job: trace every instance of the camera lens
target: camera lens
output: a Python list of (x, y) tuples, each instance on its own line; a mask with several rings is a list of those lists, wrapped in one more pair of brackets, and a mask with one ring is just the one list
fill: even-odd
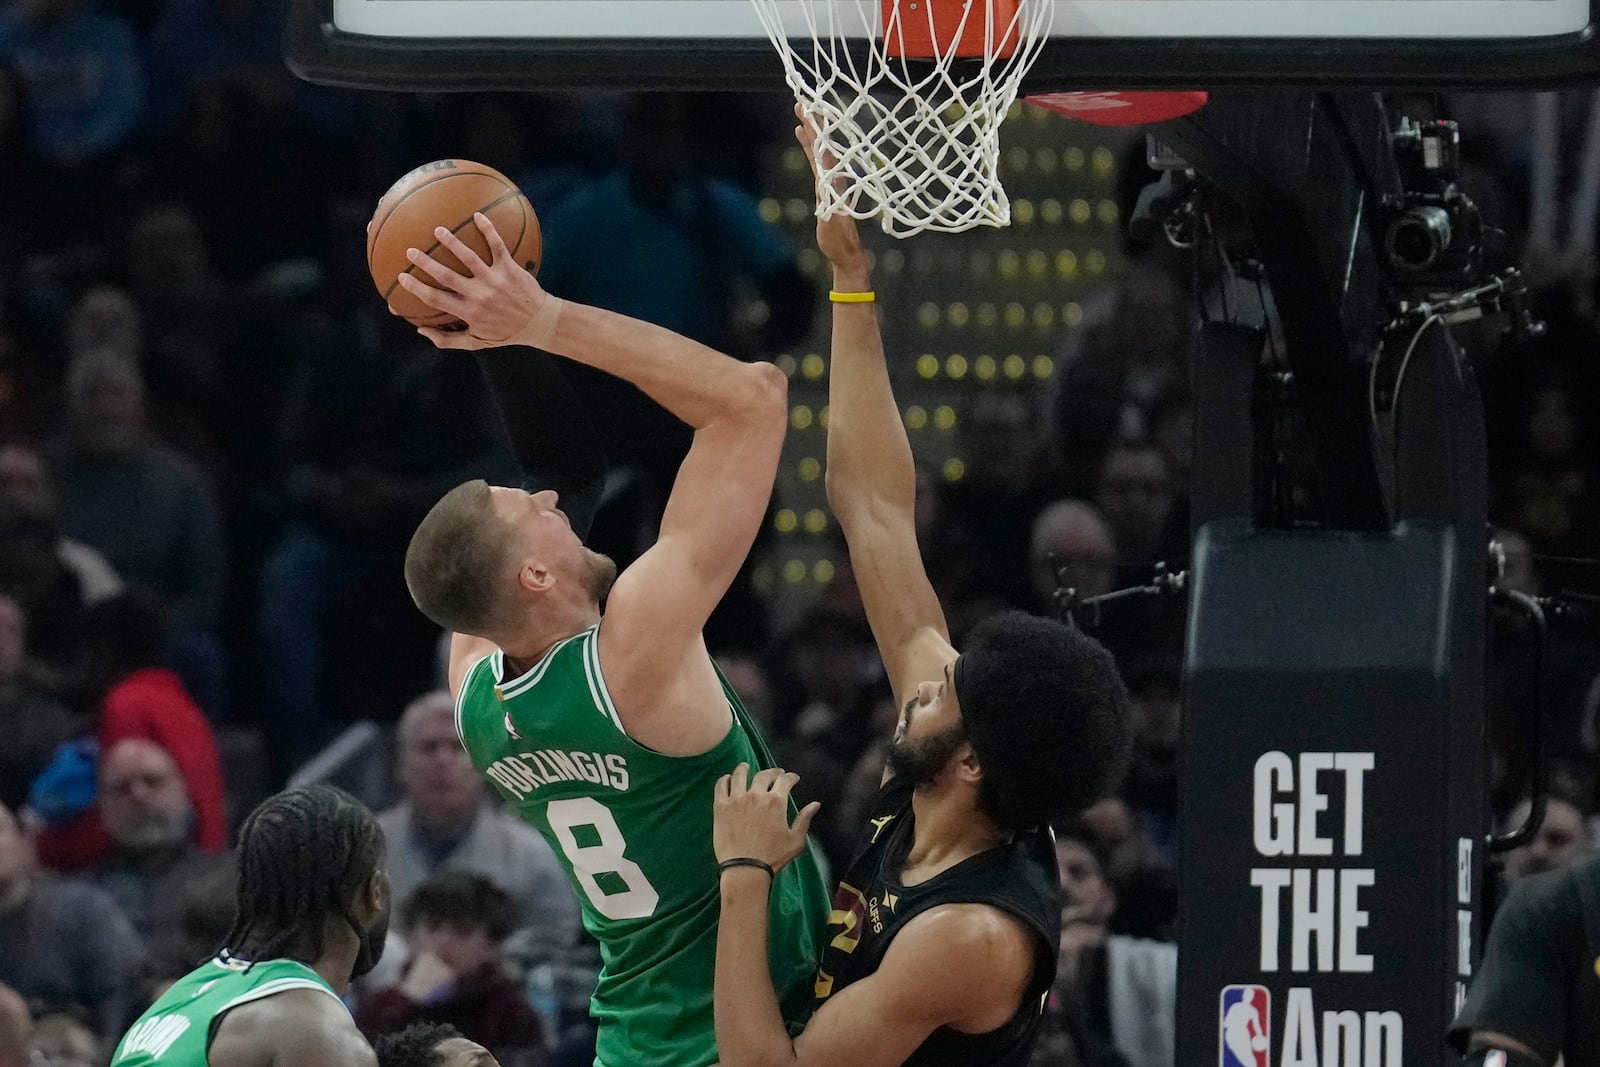
[(1435, 267), (1453, 239), (1449, 215), (1443, 208), (1435, 206), (1421, 206), (1408, 209), (1402, 216), (1391, 223), (1386, 231), (1385, 246), (1391, 262), (1397, 270), (1419, 275)]

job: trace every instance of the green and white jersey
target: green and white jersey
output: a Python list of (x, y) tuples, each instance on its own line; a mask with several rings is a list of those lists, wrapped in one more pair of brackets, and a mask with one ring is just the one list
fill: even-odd
[(181, 979), (162, 995), (123, 1036), (111, 1060), (112, 1067), (207, 1067), (209, 1045), (216, 1027), (226, 1013), (241, 1005), (295, 989), (317, 989), (338, 1001), (338, 996), (320, 975), (303, 963), (286, 959), (265, 960), (251, 965), (246, 961), (217, 957), (205, 963)]
[[(585, 926), (600, 942), (603, 965), (591, 1007), (600, 1025), (596, 1061), (599, 1067), (704, 1067), (717, 1061), (712, 1014), (715, 942), (720, 908), (719, 876), (712, 846), (712, 792), (715, 781), (743, 761), (755, 767), (772, 767), (773, 760), (727, 680), (721, 681), (734, 721), (718, 746), (698, 756), (672, 758), (641, 746), (627, 736), (608, 693), (598, 656), (598, 624), (554, 646), (534, 667), (517, 679), (505, 678), (503, 652), (485, 657), (468, 670), (457, 701), (457, 730), (475, 765), (519, 815), (547, 838), (578, 890)], [(804, 1022), (829, 902), (814, 846), (779, 874), (771, 898), (769, 947), (773, 980), (787, 1021), (796, 1029)]]

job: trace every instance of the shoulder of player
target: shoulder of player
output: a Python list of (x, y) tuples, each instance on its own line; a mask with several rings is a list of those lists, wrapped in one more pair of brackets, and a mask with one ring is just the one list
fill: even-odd
[(1035, 935), (1016, 917), (998, 907), (977, 903), (941, 904), (913, 917), (897, 932), (880, 965), (880, 973), (897, 972), (915, 976), (927, 988), (954, 991), (963, 1002), (970, 1002), (976, 992), (1014, 1002), (1017, 990), (1031, 978), (1035, 962)]
[(247, 1003), (228, 1011), (219, 1024), (208, 1059), (211, 1067), (291, 1067), (375, 1067), (376, 1058), (341, 1002), (324, 990), (299, 987)]
[[(1496, 923), (1508, 920), (1512, 924), (1541, 928), (1566, 921), (1575, 921), (1581, 929), (1583, 917), (1583, 888), (1580, 883), (1585, 879), (1600, 879), (1600, 863), (1589, 861), (1558, 870), (1531, 875), (1521, 880), (1511, 888), (1496, 917)], [(1593, 894), (1600, 905), (1600, 891)]]
[(618, 578), (609, 596), (605, 613), (595, 637), (595, 654), (606, 682), (615, 695), (639, 686), (653, 694), (665, 696), (677, 679), (711, 675), (709, 657), (700, 631), (668, 632), (658, 626), (647, 608), (642, 612), (634, 610), (634, 603), (651, 597), (654, 593), (637, 581), (628, 581), (629, 571)]

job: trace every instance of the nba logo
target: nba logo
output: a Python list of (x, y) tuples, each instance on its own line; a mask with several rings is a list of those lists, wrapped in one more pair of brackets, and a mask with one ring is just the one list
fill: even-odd
[(1269, 1067), (1270, 1009), (1270, 992), (1262, 985), (1229, 985), (1222, 989), (1219, 1012), (1219, 1067)]

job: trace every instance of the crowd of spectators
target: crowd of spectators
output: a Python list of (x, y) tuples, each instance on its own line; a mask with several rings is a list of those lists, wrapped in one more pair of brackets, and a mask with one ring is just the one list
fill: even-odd
[[(461, 752), (438, 680), (436, 636), (409, 604), (399, 573), (406, 537), (437, 494), (468, 476), (511, 477), (476, 366), (438, 354), (375, 300), (359, 250), (370, 204), (409, 165), (446, 155), (481, 159), (514, 176), (536, 205), (551, 247), (585, 250), (547, 263), (551, 291), (655, 320), (750, 359), (807, 332), (816, 297), (784, 239), (755, 213), (756, 160), (788, 130), (783, 98), (417, 97), (346, 93), (295, 82), (277, 58), (279, 5), (262, 0), (17, 0), (0, 12), (0, 273), (0, 825), (0, 1064), (29, 1043), (52, 1064), (101, 1064), (108, 1041), (161, 988), (214, 948), (230, 924), (230, 832), (246, 808), (357, 719), (392, 724), (395, 788), (377, 796), (401, 918), (383, 965), (356, 991), (357, 1020), (373, 1036), (422, 1020), (451, 1023), (511, 1064), (586, 1063), (585, 999), (598, 963), (548, 845), (493, 802)], [(957, 636), (999, 606), (1052, 611), (1062, 583), (1089, 597), (1147, 578), (1156, 560), (1181, 567), (1188, 552), (1189, 411), (1184, 353), (1195, 306), (1183, 275), (1130, 245), (1123, 273), (1068, 343), (1054, 390), (974, 389), (959, 424), (966, 476), (954, 483), (924, 471), (917, 534)], [(1124, 788), (1060, 834), (1069, 920), (1040, 1065), (1171, 1065), (1170, 1011), (1176, 902), (1182, 605), (1176, 602), (1107, 612), (1097, 632), (1118, 657), (1136, 704), (1137, 751)], [(1471, 338), (1489, 401), (1494, 521), (1507, 552), (1506, 584), (1533, 593), (1593, 585), (1600, 538), (1592, 271), (1544, 280), (1548, 339), (1515, 349), (1486, 333)], [(894, 709), (842, 551), (835, 578), (795, 623), (785, 623), (742, 581), (708, 630), (708, 642), (808, 795), (825, 801), (815, 832), (840, 866), (875, 784)], [(1534, 843), (1507, 859), (1506, 878), (1574, 860), (1590, 848), (1600, 734), (1600, 660), (1592, 629), (1553, 636), (1549, 742), (1568, 772)], [(594, 542), (625, 565), (645, 542), (687, 434), (617, 383), (578, 373), (578, 385), (606, 420), (616, 468)], [(1496, 637), (1497, 811), (1518, 820), (1519, 636)], [(1477, 172), (1514, 211), (1528, 166), (1516, 143), (1483, 136)], [(738, 293), (762, 298), (760, 319), (737, 314)]]

